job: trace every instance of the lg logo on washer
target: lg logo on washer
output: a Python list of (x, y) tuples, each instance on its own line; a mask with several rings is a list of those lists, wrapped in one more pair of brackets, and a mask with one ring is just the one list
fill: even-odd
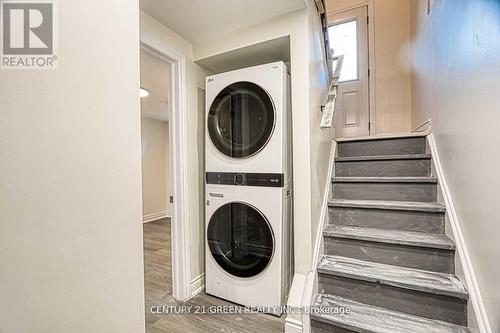
[(56, 68), (57, 62), (57, 57), (55, 54), (56, 45), (55, 32), (55, 3), (50, 1), (28, 2), (22, 1), (4, 0), (1, 5), (2, 44), (1, 63), (1, 69), (45, 69)]

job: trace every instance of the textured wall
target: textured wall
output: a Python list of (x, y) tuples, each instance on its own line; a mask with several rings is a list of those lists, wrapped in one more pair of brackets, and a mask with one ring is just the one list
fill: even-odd
[(426, 1), (413, 0), (411, 4), (412, 106), (412, 126), (416, 127), (428, 119), (432, 119), (432, 127), (446, 178), (455, 204), (462, 229), (492, 328), (493, 332), (500, 332), (500, 289), (498, 284), (500, 253), (498, 242), (500, 238), (500, 213), (498, 209), (500, 181), (499, 126), (500, 118), (500, 3), (496, 0), (484, 0), (470, 1), (446, 0), (432, 1), (430, 16), (426, 14)]

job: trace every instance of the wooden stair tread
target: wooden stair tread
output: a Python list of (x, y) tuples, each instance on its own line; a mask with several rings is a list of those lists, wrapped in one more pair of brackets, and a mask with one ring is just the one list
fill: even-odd
[(335, 141), (339, 143), (344, 142), (357, 142), (361, 141), (368, 142), (372, 141), (389, 140), (405, 139), (412, 138), (424, 138), (428, 135), (425, 133), (398, 133), (396, 134), (381, 134), (368, 136), (358, 137), (343, 137), (335, 138)]
[(371, 282), (376, 282), (385, 285), (423, 292), (454, 297), (462, 299), (468, 299), (468, 293), (461, 281), (455, 275), (390, 265), (338, 256), (334, 256), (324, 255), (318, 266), (318, 273), (338, 276)]
[(431, 159), (431, 154), (403, 154), (401, 155), (383, 155), (361, 156), (339, 157), (335, 157), (335, 162), (344, 162), (365, 161), (372, 161), (395, 160), (404, 160), (427, 159)]
[(327, 225), (324, 230), (323, 234), (327, 237), (351, 239), (374, 242), (381, 243), (402, 245), (442, 249), (451, 250), (455, 250), (455, 244), (450, 238), (443, 234), (436, 234), (396, 230), (392, 230), (340, 225)]
[(422, 177), (333, 177), (331, 182), (338, 183), (437, 183), (437, 178), (433, 177), (424, 176)]
[(363, 200), (341, 199), (334, 199), (329, 202), (330, 207), (362, 208), (373, 209), (401, 210), (408, 211), (438, 212), (445, 212), (445, 207), (443, 204), (435, 202), (421, 202), (399, 201), (371, 200)]
[(334, 313), (322, 313), (318, 311), (311, 312), (311, 319), (327, 324), (359, 332), (390, 333), (469, 333), (469, 328), (440, 321), (402, 313), (357, 302), (347, 299), (330, 295), (320, 294), (316, 297), (313, 307), (318, 308), (350, 308), (349, 314), (342, 315)]

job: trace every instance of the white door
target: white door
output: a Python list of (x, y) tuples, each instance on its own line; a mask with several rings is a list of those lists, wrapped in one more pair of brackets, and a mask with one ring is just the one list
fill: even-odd
[(333, 56), (335, 57), (340, 55), (344, 56), (335, 110), (334, 121), (335, 137), (349, 137), (366, 136), (370, 134), (369, 104), (368, 57), (368, 20), (367, 7), (364, 6), (328, 16), (329, 26), (328, 30), (330, 46), (333, 50)]

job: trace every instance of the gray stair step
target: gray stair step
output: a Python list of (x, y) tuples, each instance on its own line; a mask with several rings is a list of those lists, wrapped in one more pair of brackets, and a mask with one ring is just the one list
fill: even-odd
[(425, 138), (428, 134), (417, 132), (409, 132), (405, 133), (401, 132), (402, 133), (392, 133), (378, 134), (366, 136), (354, 137), (339, 137), (334, 139), (339, 143), (344, 142), (364, 142), (380, 140), (389, 139), (395, 139), (418, 138)]
[(326, 225), (324, 232), (324, 249), (326, 255), (336, 255), (385, 264), (445, 273), (454, 273), (455, 265), (454, 257), (455, 245), (446, 235), (381, 229), (334, 225)]
[(393, 160), (417, 160), (422, 159), (431, 160), (431, 154), (405, 154), (403, 155), (385, 155), (363, 156), (359, 156), (337, 157), (335, 159), (336, 162), (344, 162), (365, 161), (370, 161)]
[(429, 177), (424, 177), (335, 177), (331, 180), (335, 183), (437, 183), (437, 178), (433, 177)]
[(394, 230), (386, 230), (374, 228), (370, 228), (349, 226), (327, 225), (324, 231), (324, 235), (328, 237), (343, 238), (367, 241), (380, 243), (404, 245), (419, 247), (424, 247), (440, 249), (455, 250), (455, 243), (444, 234), (434, 234), (414, 232)]
[(380, 138), (370, 138), (361, 140), (357, 139), (351, 140), (338, 140), (338, 157), (359, 156), (392, 155), (426, 154), (426, 140), (425, 136), (406, 136), (408, 137), (386, 138), (388, 137)]
[(406, 314), (353, 301), (349, 299), (330, 295), (319, 294), (314, 302), (313, 307), (327, 309), (335, 308), (340, 309), (350, 309), (349, 315), (339, 315), (335, 313), (322, 313), (319, 311), (311, 314), (312, 326), (312, 331), (316, 333), (329, 332), (333, 332), (332, 326), (354, 332), (373, 333), (470, 333), (467, 327), (455, 325), (437, 320), (430, 319)]
[(355, 301), (413, 315), (447, 322), (458, 325), (467, 325), (467, 293), (458, 279), (451, 274), (442, 274), (416, 269), (409, 269), (392, 265), (382, 265), (371, 262), (338, 256), (324, 256), (318, 266), (318, 290), (322, 293), (348, 298)]
[(370, 200), (341, 199), (334, 199), (329, 202), (329, 206), (334, 207), (364, 208), (369, 209), (399, 210), (407, 211), (428, 212), (441, 212), (443, 213), (447, 210), (443, 204), (436, 202), (414, 202), (404, 201)]
[(333, 185), (333, 198), (350, 199), (374, 200), (407, 201), (436, 202), (437, 197), (437, 179), (432, 177), (335, 177), (332, 179)]
[(318, 272), (322, 273), (372, 282), (376, 282), (382, 284), (407, 289), (430, 293), (455, 297), (463, 299), (468, 299), (468, 295), (467, 291), (461, 282), (454, 275), (427, 271), (383, 264), (349, 258), (338, 256), (324, 256), (318, 265)]
[(345, 157), (337, 157), (335, 160), (335, 175), (338, 176), (399, 176), (430, 176), (431, 170), (431, 156), (428, 154), (411, 154), (409, 155), (391, 155), (369, 156)]
[(443, 205), (437, 203), (415, 202), (394, 202), (365, 200), (348, 200), (339, 199), (329, 202), (329, 224), (354, 226), (374, 228), (389, 230), (398, 230), (442, 234), (445, 232), (445, 209)]

